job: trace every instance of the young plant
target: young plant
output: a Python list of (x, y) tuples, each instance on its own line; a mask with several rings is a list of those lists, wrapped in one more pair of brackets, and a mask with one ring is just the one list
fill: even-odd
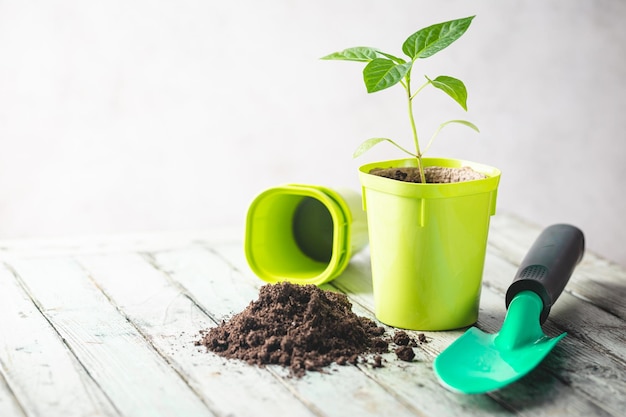
[(338, 60), (362, 62), (367, 63), (363, 71), (363, 77), (368, 93), (372, 93), (386, 89), (399, 83), (405, 88), (408, 105), (408, 110), (415, 151), (411, 152), (389, 138), (371, 138), (362, 143), (354, 153), (354, 158), (359, 156), (377, 144), (385, 141), (391, 143), (402, 151), (417, 159), (421, 182), (425, 184), (425, 178), (422, 157), (432, 144), (435, 138), (445, 126), (455, 123), (467, 126), (478, 132), (478, 128), (467, 120), (449, 120), (439, 125), (422, 151), (420, 147), (415, 121), (413, 107), (413, 101), (417, 94), (430, 85), (444, 92), (460, 105), (467, 112), (467, 89), (461, 80), (449, 76), (441, 75), (432, 79), (425, 76), (426, 81), (414, 91), (411, 82), (411, 74), (417, 60), (427, 58), (446, 48), (464, 34), (475, 16), (465, 18), (439, 23), (419, 30), (407, 38), (402, 46), (402, 50), (409, 60), (398, 57), (371, 47), (355, 47), (331, 54), (321, 58), (327, 60)]

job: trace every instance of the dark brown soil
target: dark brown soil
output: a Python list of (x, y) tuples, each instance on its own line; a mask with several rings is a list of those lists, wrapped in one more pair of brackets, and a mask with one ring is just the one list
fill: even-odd
[(383, 359), (381, 355), (376, 355), (374, 358), (374, 362), (372, 366), (375, 368), (379, 368), (383, 367), (382, 363)]
[(393, 339), (393, 343), (397, 346), (394, 351), (398, 359), (409, 362), (413, 360), (415, 356), (413, 348), (418, 346), (418, 342), (420, 344), (427, 343), (426, 336), (422, 333), (417, 334), (417, 339), (413, 338), (409, 334), (402, 330), (399, 330), (394, 333)]
[[(342, 365), (348, 363), (355, 364), (367, 354), (388, 352), (390, 344), (383, 337), (384, 329), (369, 319), (355, 315), (351, 310), (352, 306), (344, 294), (321, 290), (313, 285), (302, 286), (285, 282), (272, 285), (266, 285), (261, 288), (258, 300), (252, 302), (240, 313), (216, 327), (201, 333), (202, 338), (195, 343), (226, 358), (239, 359), (255, 365), (278, 364), (289, 368), (294, 376), (302, 376), (307, 371), (318, 371), (334, 362)], [(374, 367), (382, 367), (382, 359), (378, 354), (374, 359)]]
[(409, 362), (413, 360), (415, 356), (415, 354), (412, 347), (408, 346), (400, 346), (394, 350), (399, 360), (400, 359)]
[[(448, 183), (461, 182), (486, 178), (486, 175), (478, 172), (469, 167), (455, 168), (431, 166), (433, 167), (425, 167), (424, 171), (426, 183)], [(375, 168), (370, 171), (371, 174), (402, 181), (407, 182), (421, 183), (418, 167), (399, 167), (397, 168)]]
[(393, 341), (396, 345), (401, 346), (407, 346), (412, 342), (414, 342), (406, 332), (399, 330), (401, 331), (396, 331), (393, 338)]
[(397, 330), (394, 334), (393, 339), (393, 343), (399, 346), (405, 346), (416, 347), (420, 344), (427, 343), (426, 337), (424, 333), (417, 334), (417, 339), (411, 336), (403, 330)]

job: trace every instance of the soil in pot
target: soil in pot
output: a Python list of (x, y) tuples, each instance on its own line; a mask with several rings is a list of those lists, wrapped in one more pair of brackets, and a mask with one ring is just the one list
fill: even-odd
[(381, 353), (389, 352), (391, 343), (397, 345), (394, 340), (385, 335), (385, 329), (369, 319), (352, 313), (352, 305), (344, 294), (323, 290), (313, 285), (300, 285), (284, 282), (261, 287), (258, 300), (252, 302), (241, 312), (216, 327), (200, 332), (201, 338), (195, 344), (226, 358), (243, 360), (252, 365), (278, 364), (288, 368), (293, 376), (301, 377), (308, 371), (319, 371), (332, 363), (343, 365), (371, 361), (372, 367), (382, 367)]
[[(486, 178), (486, 175), (476, 171), (469, 167), (464, 167), (458, 168), (448, 167), (430, 166), (424, 168), (424, 172), (426, 183), (448, 183), (461, 182)], [(400, 181), (419, 183), (421, 182), (418, 167), (393, 167), (391, 168), (375, 168), (370, 171), (370, 174), (376, 175)]]

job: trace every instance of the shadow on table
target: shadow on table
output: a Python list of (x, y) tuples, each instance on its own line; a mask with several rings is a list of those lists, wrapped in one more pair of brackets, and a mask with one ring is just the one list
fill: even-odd
[(549, 371), (551, 369), (559, 369), (567, 359), (567, 353), (557, 344), (552, 352), (534, 369), (529, 373), (517, 381), (489, 394), (499, 401), (502, 401), (516, 411), (527, 410), (543, 407), (547, 404), (555, 402), (555, 398), (565, 389), (568, 389), (566, 384)]
[(589, 282), (584, 285), (579, 285), (578, 291), (571, 292), (575, 296), (587, 300), (599, 308), (626, 321), (626, 303), (623, 302), (626, 300), (626, 282), (622, 284), (614, 282), (603, 282), (594, 280)]

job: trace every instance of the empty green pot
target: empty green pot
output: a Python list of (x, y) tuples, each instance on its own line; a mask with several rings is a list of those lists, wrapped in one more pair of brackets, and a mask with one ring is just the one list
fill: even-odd
[(370, 174), (370, 169), (409, 166), (415, 166), (416, 161), (412, 159), (394, 160), (367, 164), (360, 168), (359, 175), (363, 190), (363, 205), (367, 212), (374, 298), (376, 316), (382, 322), (395, 327), (418, 330), (446, 330), (469, 326), (477, 320), (483, 269), (490, 218), (495, 210), (500, 171), (494, 168), (472, 162), (453, 159), (423, 158), (425, 166), (463, 167), (468, 166), (488, 176), (484, 179), (456, 183), (436, 184), (407, 183)]
[(272, 283), (286, 281), (303, 284), (322, 284), (339, 276), (347, 266), (352, 255), (367, 245), (367, 220), (361, 205), (361, 196), (352, 190), (336, 190), (321, 186), (291, 184), (271, 188), (258, 195), (249, 207), (246, 224), (245, 245), (245, 252), (248, 263), (255, 274), (264, 281)]

